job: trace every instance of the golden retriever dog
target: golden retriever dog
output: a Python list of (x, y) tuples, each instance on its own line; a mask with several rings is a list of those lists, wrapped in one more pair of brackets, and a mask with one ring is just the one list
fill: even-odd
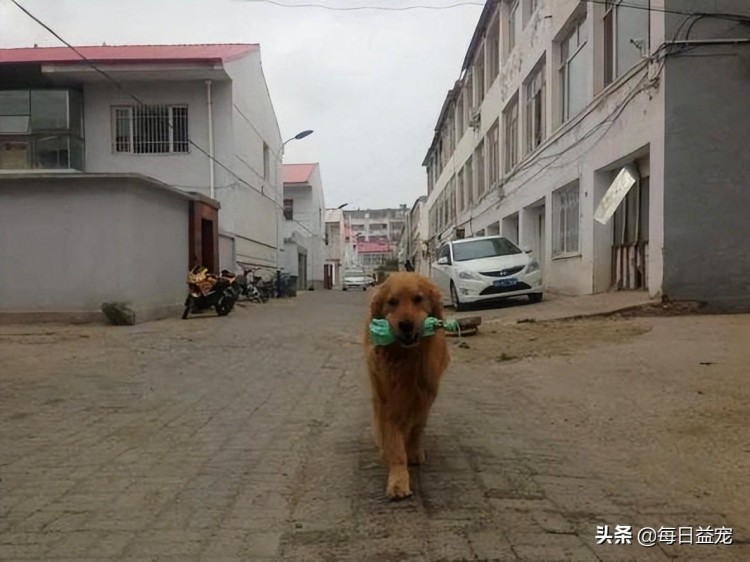
[(443, 320), (443, 309), (439, 290), (428, 278), (411, 272), (392, 273), (373, 293), (367, 326), (372, 319), (387, 319), (396, 341), (390, 345), (375, 346), (370, 343), (367, 328), (364, 343), (366, 360), (372, 393), (373, 421), (373, 436), (388, 470), (386, 496), (394, 501), (412, 496), (407, 464), (416, 465), (424, 462), (422, 436), (431, 407), (437, 395), (440, 378), (450, 362), (444, 330), (439, 330), (433, 335), (422, 337), (421, 330), (424, 321), (429, 315)]

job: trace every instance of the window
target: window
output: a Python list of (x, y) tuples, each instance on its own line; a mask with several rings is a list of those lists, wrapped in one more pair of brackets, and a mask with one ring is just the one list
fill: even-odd
[(526, 151), (530, 152), (540, 145), (546, 137), (545, 129), (546, 125), (545, 112), (545, 104), (546, 100), (545, 93), (545, 71), (546, 67), (543, 63), (539, 69), (534, 73), (526, 85)]
[(491, 87), (499, 73), (499, 53), (499, 21), (496, 16), (489, 27), (487, 34), (487, 88)]
[(464, 180), (465, 172), (463, 167), (457, 174), (457, 195), (458, 199), (457, 203), (458, 211), (463, 211), (465, 206)]
[[(293, 220), (294, 199), (284, 199), (284, 208), (283, 212), (285, 220)], [(364, 225), (354, 225), (351, 227), (352, 231), (364, 231)]]
[(473, 100), (474, 95), (473, 92), (473, 72), (471, 68), (466, 75), (463, 99), (464, 103), (464, 132), (472, 120)]
[(587, 32), (586, 21), (585, 17), (576, 23), (572, 31), (560, 44), (560, 56), (559, 77), (561, 88), (561, 123), (566, 121), (580, 112), (589, 103), (591, 94), (590, 73), (591, 50), (587, 46)]
[(500, 169), (499, 162), (500, 158), (499, 145), (499, 122), (497, 119), (488, 132), (486, 144), (487, 144), (487, 154), (488, 166), (487, 183), (490, 188), (495, 187), (499, 179), (499, 173)]
[(456, 133), (458, 138), (461, 138), (465, 130), (464, 121), (463, 94), (459, 94), (455, 108), (455, 113)]
[(474, 167), (475, 165), (474, 175), (476, 179), (477, 193), (477, 197), (481, 198), (485, 191), (485, 145), (483, 141), (481, 141), (474, 154)]
[(187, 153), (189, 144), (188, 129), (188, 108), (184, 106), (152, 105), (153, 106), (139, 105), (135, 106), (120, 106), (112, 108), (113, 124), (113, 151), (119, 153), (152, 154), (179, 153)]
[(74, 169), (83, 170), (83, 145), (82, 104), (80, 92), (74, 90), (59, 90), (53, 89), (31, 90), (0, 90), (0, 169)]
[(470, 240), (466, 242), (456, 243), (453, 244), (453, 253), (454, 261), (458, 262), (520, 254), (523, 253), (515, 244), (506, 238), (502, 237), (479, 240)]
[(507, 27), (507, 50), (506, 54), (510, 54), (516, 45), (518, 34), (522, 30), (520, 0), (513, 0), (510, 6)]
[(579, 186), (576, 182), (568, 186), (559, 189), (553, 192), (553, 256), (561, 256), (579, 253)]
[(481, 104), (484, 98), (485, 90), (485, 60), (484, 47), (482, 47), (477, 54), (474, 64), (474, 72), (473, 72), (475, 83), (474, 89), (476, 98), (474, 102), (474, 108), (478, 108)]
[(608, 84), (618, 77), (623, 75), (641, 60), (642, 53), (647, 51), (649, 44), (649, 16), (650, 0), (630, 0), (626, 3), (614, 0), (606, 0), (604, 22), (604, 47), (605, 53), (604, 84)]
[(518, 145), (518, 98), (516, 96), (503, 113), (505, 138), (504, 137), (505, 147), (505, 164), (504, 168), (506, 173), (511, 171), (517, 165), (519, 156)]
[(464, 166), (465, 193), (465, 202), (468, 209), (472, 206), (474, 198), (474, 189), (473, 176), (472, 159), (470, 156)]
[(536, 10), (538, 8), (539, 2), (538, 0), (527, 0), (526, 5), (527, 3), (527, 22)]
[(270, 181), (270, 173), (271, 169), (270, 160), (270, 149), (264, 141), (263, 146), (263, 162), (264, 180)]

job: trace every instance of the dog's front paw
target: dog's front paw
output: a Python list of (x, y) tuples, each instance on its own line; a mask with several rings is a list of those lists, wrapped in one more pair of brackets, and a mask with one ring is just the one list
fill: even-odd
[(389, 476), (386, 494), (389, 499), (393, 501), (397, 501), (411, 497), (412, 493), (409, 486), (409, 480), (408, 473), (405, 469), (395, 474), (390, 474)]

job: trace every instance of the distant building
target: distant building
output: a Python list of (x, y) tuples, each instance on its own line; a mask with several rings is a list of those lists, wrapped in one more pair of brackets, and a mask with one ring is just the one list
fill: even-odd
[(430, 272), (430, 267), (427, 240), (429, 236), (428, 225), (428, 218), (426, 210), (427, 196), (421, 196), (415, 202), (405, 218), (405, 222), (400, 235), (399, 246), (399, 266), (406, 269), (407, 260), (415, 272), (428, 276)]
[(343, 209), (326, 209), (325, 216), (325, 226), (326, 230), (325, 234), (326, 254), (324, 277), (324, 287), (329, 289), (341, 286), (341, 280), (342, 268), (346, 262), (346, 245), (344, 241), (345, 227)]
[(326, 260), (325, 239), (325, 203), (319, 164), (315, 163), (283, 164), (284, 212), (285, 270), (298, 279), (298, 289), (305, 290), (312, 288), (321, 290), (324, 286), (324, 265)]
[(344, 210), (344, 215), (348, 242), (354, 249), (359, 263), (365, 267), (372, 268), (397, 257), (397, 247), (401, 230), (405, 223), (407, 211), (405, 205), (401, 208), (356, 210)]

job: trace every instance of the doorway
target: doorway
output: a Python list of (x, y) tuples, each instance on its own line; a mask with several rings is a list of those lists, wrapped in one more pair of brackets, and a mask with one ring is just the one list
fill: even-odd
[(208, 219), (201, 219), (201, 264), (210, 272), (216, 272), (215, 268), (216, 264), (215, 259), (216, 257), (214, 252), (215, 248), (214, 232), (213, 221)]
[(648, 288), (648, 268), (649, 208), (649, 177), (640, 179), (629, 191), (615, 212), (613, 219), (612, 275), (614, 287), (618, 290), (643, 290)]

